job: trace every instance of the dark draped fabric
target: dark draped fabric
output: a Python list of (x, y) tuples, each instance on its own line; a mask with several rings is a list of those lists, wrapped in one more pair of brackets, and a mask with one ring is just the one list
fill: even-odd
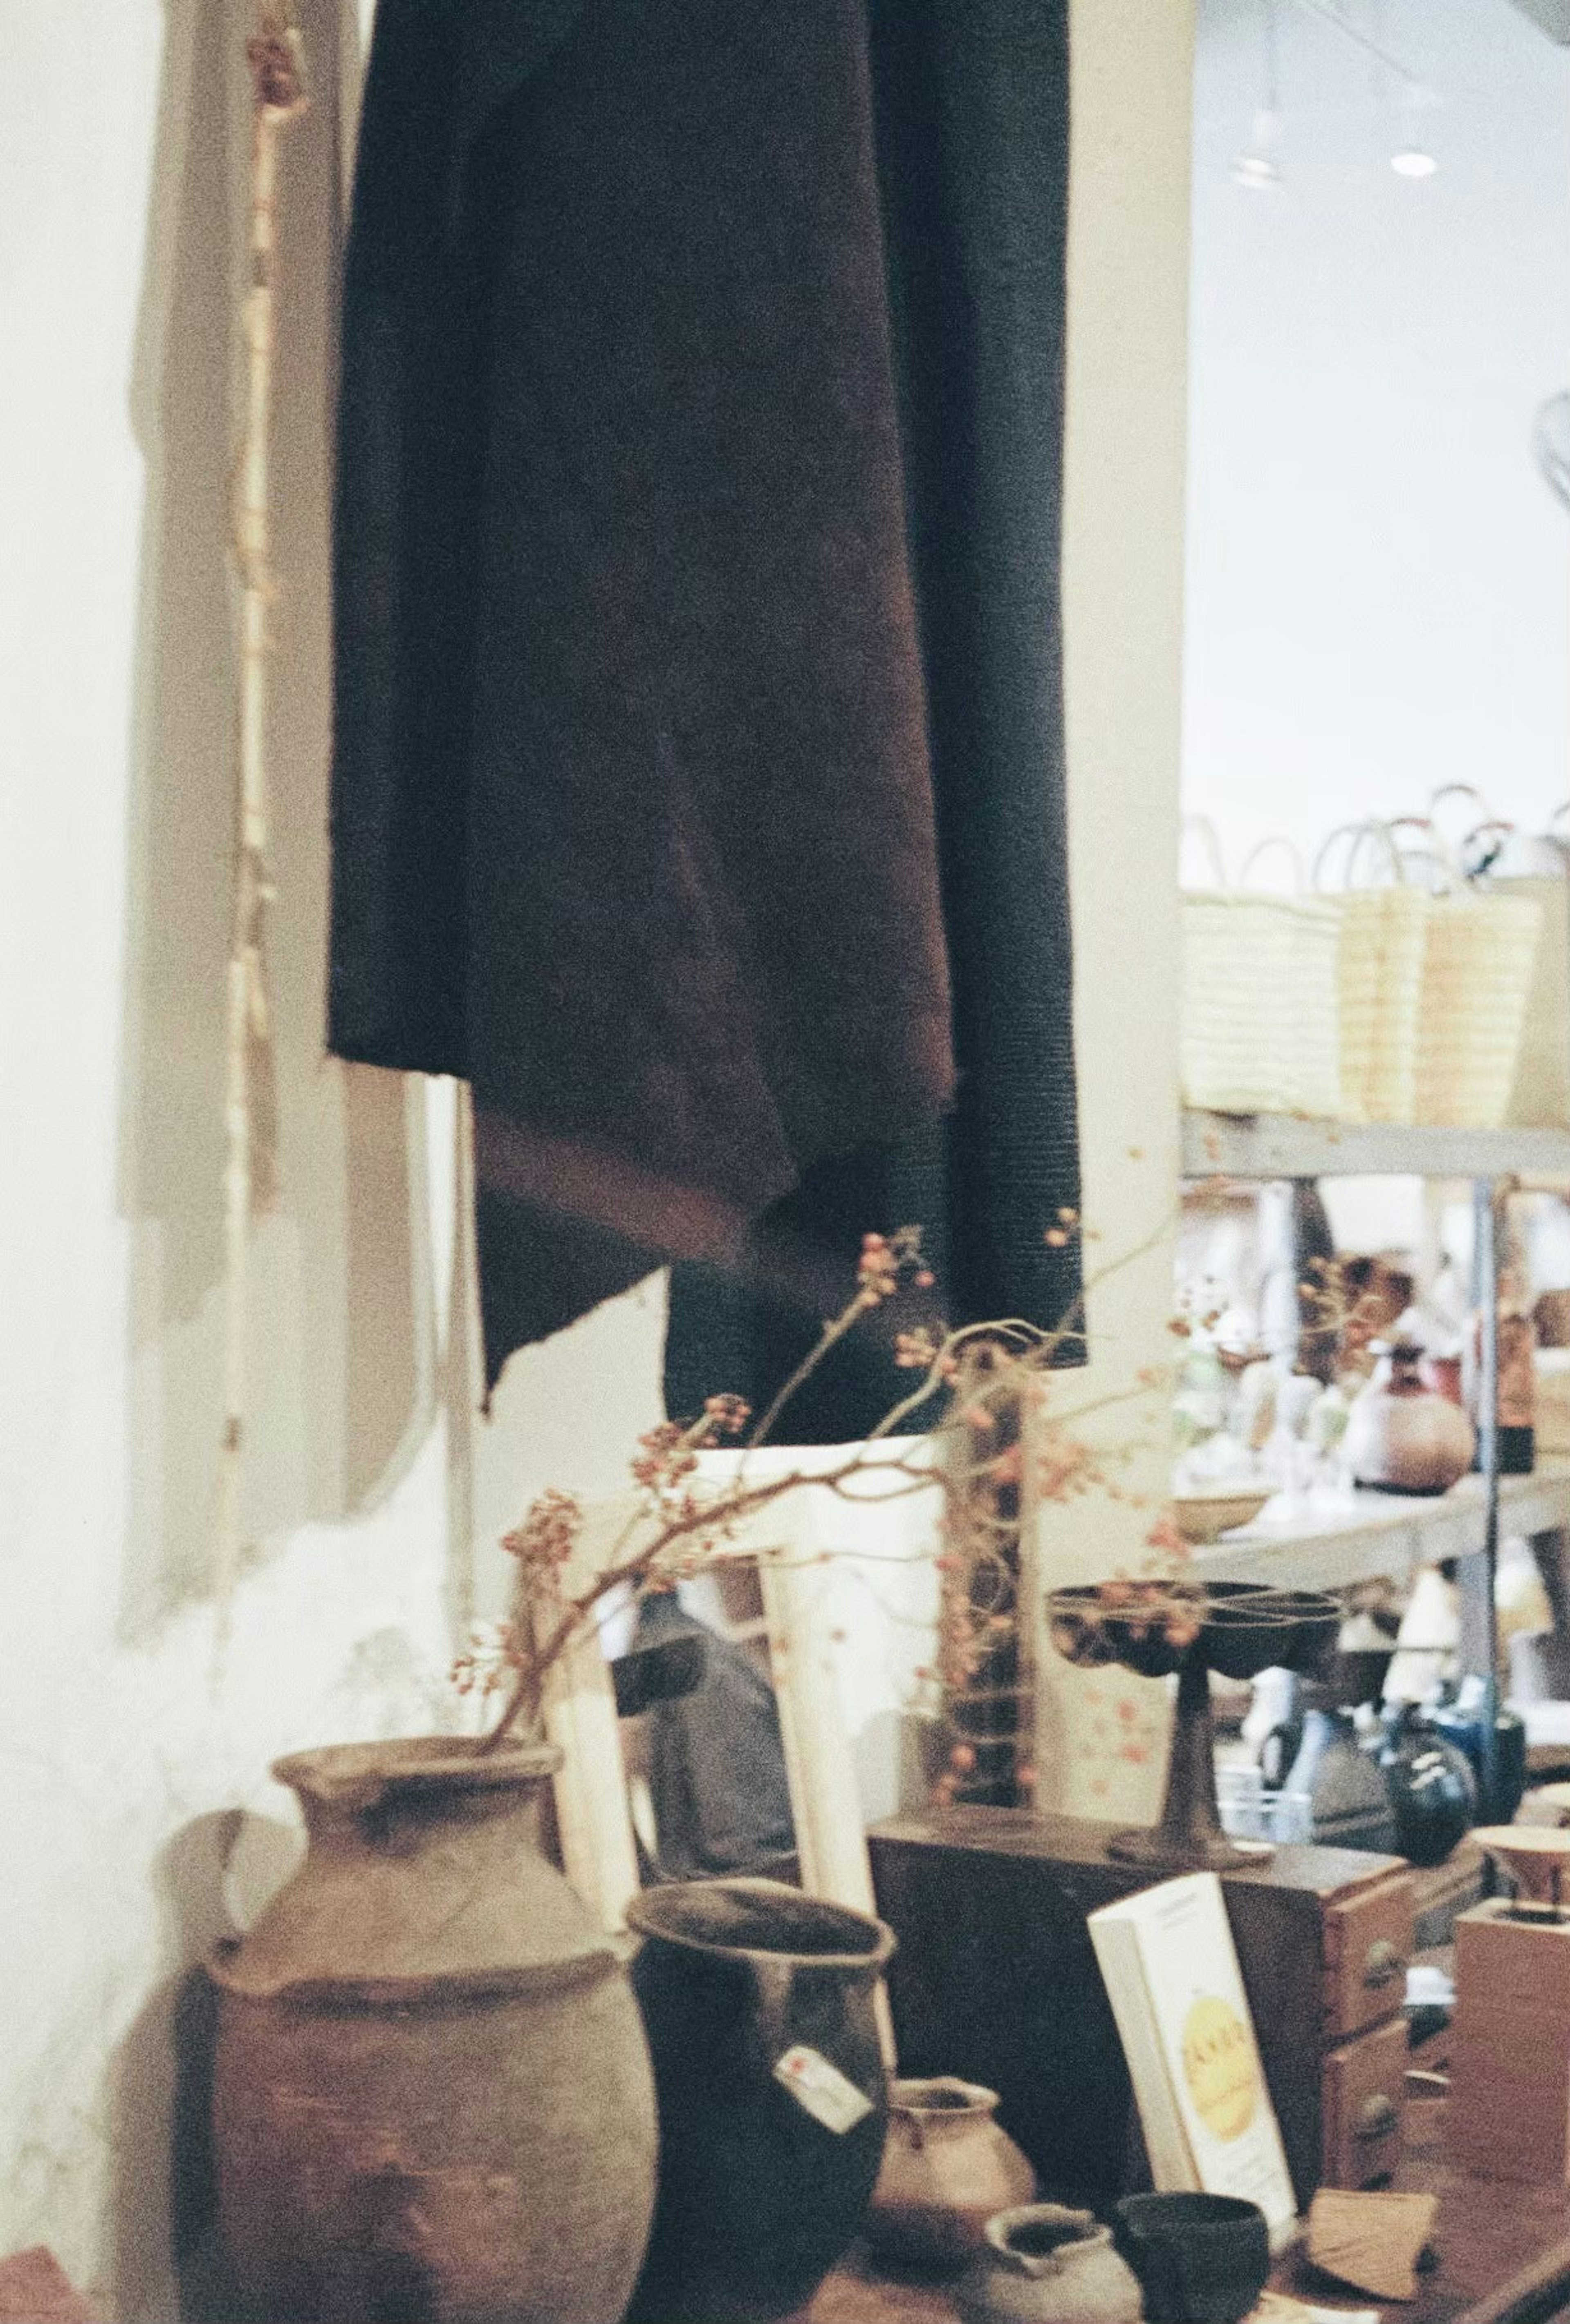
[[(688, 1266), (674, 1270), (666, 1360), (667, 1407), (685, 1416), (722, 1388), (764, 1406), (847, 1296), (862, 1231), (921, 1223), (938, 1287), (926, 1305), (956, 1324), (1013, 1315), (1052, 1329), (1071, 1316), (1080, 1281), (1076, 1250), (1043, 1240), (1079, 1199), (1072, 1022), (1058, 582), (1069, 126), (1067, 0), (872, 0), (869, 37), (908, 524), (927, 702), (959, 1088), (948, 1120), (817, 1167), (754, 1227), (741, 1267)], [(859, 1437), (882, 1416), (903, 1383), (889, 1363), (888, 1339), (926, 1315), (908, 1298), (843, 1344), (790, 1406), (777, 1434), (803, 1443)]]
[[(330, 1045), (343, 1056), (468, 1077), (476, 1097), (478, 1243), (488, 1370), (670, 1258), (713, 1270), (679, 1283), (669, 1355), (675, 1398), (767, 1377), (785, 1344), (759, 1315), (836, 1306), (861, 1231), (924, 1218), (959, 1308), (1057, 1315), (1069, 1287), (1040, 1233), (1074, 1191), (1074, 1121), (1057, 685), (1056, 484), (1060, 421), (1065, 0), (867, 8), (866, 0), (381, 0), (365, 100), (345, 292), (337, 513)], [(850, 1434), (830, 1405), (817, 1433)]]

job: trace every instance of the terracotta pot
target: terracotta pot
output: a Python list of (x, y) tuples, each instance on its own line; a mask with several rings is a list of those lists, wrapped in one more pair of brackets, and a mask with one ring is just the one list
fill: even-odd
[(1137, 2324), (1141, 2313), (1141, 2294), (1134, 2274), (1114, 2249), (1111, 2231), (1087, 2212), (1041, 2203), (1002, 2212), (987, 2224), (983, 2250), (968, 2265), (956, 2288), (956, 2303), (964, 2324)]
[(340, 2324), (440, 2319), (442, 2324), (615, 2324), (633, 2288), (652, 2211), (656, 2135), (650, 2059), (621, 1957), (536, 1844), (540, 1788), (559, 1760), (555, 1751), (509, 1745), (479, 1757), (470, 1741), (435, 1738), (309, 1752), (280, 1762), (272, 1772), (302, 1799), (309, 1840), (305, 1863), (244, 1940), (208, 1964), (220, 1993), (214, 2122), (221, 2231), (241, 2310), (258, 2318)]
[(1353, 1402), (1345, 1440), (1346, 1456), (1357, 1483), (1384, 1490), (1430, 1496), (1444, 1492), (1469, 1470), (1476, 1442), (1465, 1414), (1447, 1398), (1426, 1388), (1420, 1375), (1421, 1352), (1413, 1346), (1400, 1344), (1381, 1356), (1371, 1380)]
[(994, 2091), (950, 2077), (895, 2080), (890, 2089), (890, 2122), (880, 2172), (865, 2227), (866, 2240), (878, 2253), (896, 2261), (939, 2265), (957, 2263), (983, 2246), (986, 2222), (993, 2214), (1030, 2203), (1037, 2191), (1031, 2164), (993, 2119), (998, 2098)]
[(887, 2125), (887, 2097), (874, 2006), (877, 1981), (895, 1941), (879, 1921), (768, 1879), (739, 1878), (658, 1886), (633, 1901), (627, 1916), (644, 1941), (632, 1972), (653, 2052), (660, 2128), (660, 2195), (649, 2255), (632, 2312), (645, 2324), (758, 2324), (803, 2307), (860, 2227), (877, 2178)]

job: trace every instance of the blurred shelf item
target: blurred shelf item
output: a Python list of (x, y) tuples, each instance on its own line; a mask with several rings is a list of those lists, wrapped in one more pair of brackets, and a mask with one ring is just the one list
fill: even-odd
[(1256, 1180), (1353, 1176), (1407, 1175), (1437, 1178), (1492, 1179), (1517, 1175), (1570, 1184), (1570, 1130), (1517, 1128), (1482, 1130), (1382, 1123), (1362, 1124), (1278, 1115), (1233, 1116), (1186, 1108), (1182, 1126), (1182, 1167), (1190, 1180), (1215, 1177)]
[[(1384, 1575), (1398, 1579), (1422, 1565), (1477, 1552), (1483, 1548), (1486, 1508), (1483, 1479), (1470, 1475), (1444, 1495), (1427, 1499), (1359, 1491), (1345, 1516), (1294, 1526), (1257, 1521), (1195, 1553), (1192, 1571), (1200, 1578), (1263, 1582), (1290, 1587), (1334, 1588)], [(1500, 1479), (1500, 1525), (1511, 1535), (1531, 1536), (1570, 1528), (1570, 1456), (1542, 1456), (1533, 1475)]]

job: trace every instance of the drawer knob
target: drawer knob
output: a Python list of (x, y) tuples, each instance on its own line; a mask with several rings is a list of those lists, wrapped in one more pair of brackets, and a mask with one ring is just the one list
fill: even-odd
[(1387, 2095), (1381, 2093), (1366, 2098), (1358, 2107), (1353, 2125), (1353, 2135), (1360, 2141), (1371, 2142), (1385, 2136), (1397, 2127), (1399, 2117), (1397, 2104)]
[(1381, 1938), (1371, 1946), (1365, 1959), (1363, 1983), (1368, 1989), (1379, 1989), (1390, 1985), (1404, 1975), (1406, 1965), (1403, 1954), (1390, 1938)]

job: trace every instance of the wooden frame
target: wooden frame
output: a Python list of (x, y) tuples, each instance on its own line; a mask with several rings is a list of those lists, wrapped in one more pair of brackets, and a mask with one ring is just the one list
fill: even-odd
[[(925, 1559), (924, 1534), (935, 1525), (938, 1489), (891, 1501), (870, 1493), (856, 1501), (806, 1485), (743, 1530), (723, 1556), (755, 1563), (760, 1576), (771, 1670), (776, 1692), (803, 1886), (808, 1893), (864, 1912), (875, 1910), (854, 1756), (841, 1708), (834, 1598), (837, 1558), (867, 1557), (896, 1566)], [(568, 1878), (610, 1932), (624, 1928), (626, 1905), (639, 1886), (637, 1858), (612, 1680), (600, 1633), (592, 1629), (550, 1676), (547, 1694), (547, 1732), (565, 1754), (554, 1787), (563, 1859)], [(593, 1504), (566, 1586), (583, 1586), (600, 1564), (599, 1545), (632, 1509), (629, 1499)], [(772, 1448), (746, 1454), (750, 1476), (827, 1465), (840, 1450)], [(734, 1471), (739, 1455), (705, 1455), (716, 1484)]]

